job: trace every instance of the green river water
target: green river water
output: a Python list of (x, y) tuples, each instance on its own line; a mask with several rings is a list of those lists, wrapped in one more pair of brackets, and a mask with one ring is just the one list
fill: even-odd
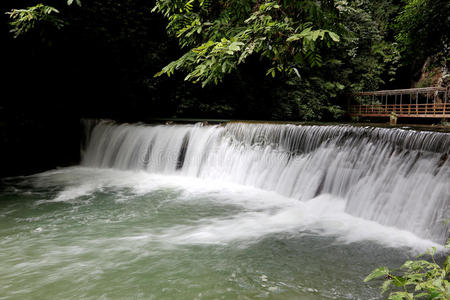
[(156, 175), (142, 172), (120, 171), (72, 167), (26, 177), (8, 178), (2, 182), (0, 197), (0, 299), (379, 299), (379, 282), (363, 283), (363, 278), (380, 264), (395, 267), (434, 243), (416, 237), (408, 232), (386, 227), (344, 214), (342, 201), (325, 195), (304, 203), (269, 192), (243, 186), (184, 177)]

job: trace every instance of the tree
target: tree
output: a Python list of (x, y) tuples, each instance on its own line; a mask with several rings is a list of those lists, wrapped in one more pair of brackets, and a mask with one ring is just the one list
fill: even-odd
[(320, 67), (324, 63), (320, 52), (331, 47), (340, 40), (340, 36), (331, 30), (335, 25), (336, 16), (333, 1), (287, 1), (263, 1), (249, 0), (219, 1), (203, 0), (199, 1), (191, 0), (180, 1), (176, 0), (157, 0), (154, 10), (163, 14), (169, 19), (168, 30), (178, 38), (182, 47), (189, 49), (183, 56), (166, 66), (158, 75), (164, 74), (171, 75), (176, 70), (185, 70), (188, 74), (185, 79), (201, 83), (205, 85), (211, 82), (217, 83), (222, 80), (224, 75), (237, 69), (238, 65), (245, 62), (250, 55), (257, 55), (271, 66), (266, 72), (273, 77), (278, 73), (300, 76), (304, 68)]
[[(123, 77), (121, 86), (127, 86), (125, 97), (133, 95), (142, 103), (158, 98), (158, 103), (153, 111), (160, 111), (161, 103), (169, 103), (171, 115), (195, 117), (200, 109), (202, 117), (248, 118), (259, 119), (327, 120), (335, 119), (343, 114), (342, 106), (346, 104), (345, 92), (377, 89), (394, 76), (398, 59), (397, 45), (390, 40), (389, 22), (396, 11), (391, 0), (382, 0), (380, 6), (390, 8), (389, 13), (383, 14), (377, 5), (368, 0), (322, 0), (318, 1), (308, 0), (237, 0), (223, 1), (201, 0), (157, 0), (152, 10), (167, 18), (167, 32), (177, 40), (181, 49), (175, 49), (164, 34), (164, 23), (158, 14), (149, 14), (151, 4), (144, 1), (114, 0), (85, 2), (81, 8), (69, 10), (56, 6), (61, 12), (61, 16), (54, 12), (55, 16), (63, 20), (65, 33), (56, 39), (66, 39), (78, 49), (86, 49), (90, 47), (89, 43), (100, 46), (110, 57), (112, 70), (116, 62)], [(40, 18), (38, 14), (27, 37), (37, 32)], [(11, 24), (13, 30), (28, 24), (30, 20), (24, 19)], [(189, 83), (201, 83), (204, 89), (200, 90)], [(170, 75), (178, 73), (169, 80), (159, 76), (165, 74)], [(148, 26), (147, 18), (155, 19), (154, 26)], [(57, 4), (52, 0), (48, 0), (48, 5)], [(84, 35), (81, 40), (77, 36), (78, 32)], [(153, 31), (153, 36), (148, 36), (148, 31)], [(119, 20), (121, 26), (114, 26)], [(221, 81), (221, 86), (213, 87)]]
[(396, 18), (394, 26), (397, 33), (396, 38), (400, 45), (405, 59), (410, 61), (419, 60), (423, 62), (426, 58), (437, 55), (441, 59), (448, 59), (450, 48), (450, 23), (448, 19), (450, 15), (450, 2), (445, 0), (407, 0), (406, 4)]
[[(272, 77), (279, 75), (282, 79), (280, 86), (275, 88), (280, 107), (284, 107), (286, 114), (302, 120), (316, 120), (326, 116), (333, 118), (343, 114), (337, 105), (339, 101), (336, 97), (342, 95), (345, 87), (349, 90), (375, 89), (394, 77), (399, 56), (396, 44), (387, 40), (387, 21), (370, 1), (251, 1), (194, 1), (158, 0), (154, 9), (164, 15), (168, 20), (168, 31), (178, 39), (181, 46), (186, 50), (185, 54), (162, 69), (156, 76), (164, 74), (171, 75), (177, 71), (185, 71), (187, 81), (199, 82), (204, 86), (210, 83), (218, 83), (229, 73), (235, 71), (251, 57), (258, 57), (262, 64), (266, 66), (266, 74)], [(388, 7), (392, 4), (387, 0), (382, 3)]]

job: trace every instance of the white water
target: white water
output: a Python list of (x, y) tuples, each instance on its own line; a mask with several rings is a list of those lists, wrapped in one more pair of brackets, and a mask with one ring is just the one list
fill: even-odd
[[(375, 222), (352, 216), (345, 212), (345, 200), (329, 194), (322, 194), (308, 201), (300, 201), (256, 188), (222, 181), (181, 176), (152, 174), (144, 171), (124, 171), (109, 169), (76, 167), (61, 169), (38, 174), (32, 179), (32, 185), (36, 188), (46, 190), (56, 186), (65, 187), (52, 198), (34, 202), (38, 207), (59, 202), (71, 204), (77, 206), (96, 198), (99, 191), (116, 194), (114, 201), (118, 204), (134, 203), (139, 196), (147, 197), (153, 193), (170, 191), (173, 195), (160, 208), (176, 204), (183, 207), (183, 203), (190, 206), (210, 208), (227, 205), (235, 208), (236, 212), (231, 215), (202, 217), (194, 222), (181, 222), (173, 224), (169, 227), (147, 226), (135, 228), (133, 235), (123, 236), (119, 239), (138, 242), (140, 244), (162, 243), (168, 246), (191, 244), (215, 244), (224, 245), (234, 242), (240, 242), (243, 246), (259, 241), (269, 234), (315, 235), (332, 237), (344, 244), (363, 241), (374, 241), (386, 247), (407, 247), (414, 253), (420, 253), (433, 246), (442, 251), (443, 247), (428, 240), (419, 238), (411, 232), (381, 225)], [(178, 218), (194, 218), (188, 214)], [(37, 229), (47, 231), (46, 227)]]
[[(168, 126), (120, 125), (101, 120), (87, 135), (89, 139), (84, 154), (82, 164), (90, 167), (113, 168), (124, 170), (142, 170), (152, 173), (188, 176), (217, 181), (231, 182), (267, 190), (286, 197), (297, 199), (296, 206), (288, 205), (274, 215), (258, 215), (233, 221), (243, 227), (253, 227), (257, 233), (258, 224), (271, 224), (263, 228), (277, 228), (279, 220), (292, 222), (293, 227), (306, 220), (300, 214), (309, 209), (309, 216), (323, 217), (323, 211), (328, 215), (343, 213), (411, 232), (420, 237), (442, 243), (447, 238), (448, 228), (443, 222), (449, 216), (450, 188), (450, 162), (448, 155), (450, 148), (450, 134), (378, 128), (361, 128), (346, 126), (307, 126), (230, 123), (225, 126), (175, 125)], [(183, 233), (191, 240), (202, 240), (220, 236), (224, 240), (232, 225), (218, 219), (209, 229)], [(368, 226), (357, 218), (349, 218), (346, 223), (350, 231), (352, 226)], [(357, 232), (371, 231), (369, 226)], [(333, 226), (328, 226), (327, 230), (333, 231)], [(73, 193), (83, 193), (76, 189)], [(320, 203), (319, 207), (310, 203)], [(182, 236), (174, 239), (183, 240)]]

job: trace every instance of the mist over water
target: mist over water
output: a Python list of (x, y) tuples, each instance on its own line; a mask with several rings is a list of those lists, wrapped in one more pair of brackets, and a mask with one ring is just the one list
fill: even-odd
[(229, 124), (221, 126), (180, 125), (172, 126), (122, 125), (101, 121), (87, 126), (82, 166), (53, 170), (31, 176), (4, 179), (0, 190), (0, 299), (255, 299), (379, 299), (378, 283), (362, 283), (363, 278), (372, 270), (382, 265), (398, 267), (407, 259), (432, 246), (442, 251), (442, 241), (446, 234), (442, 219), (448, 215), (449, 189), (449, 134), (370, 128), (244, 124)]

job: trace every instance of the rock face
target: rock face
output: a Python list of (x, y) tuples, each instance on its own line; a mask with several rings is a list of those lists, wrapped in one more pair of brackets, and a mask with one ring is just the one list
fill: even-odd
[(450, 75), (448, 72), (449, 68), (448, 63), (443, 63), (439, 64), (435, 58), (428, 58), (425, 62), (421, 70), (421, 75), (417, 82), (413, 82), (412, 87), (417, 88), (438, 86), (445, 87), (449, 86), (450, 82)]

